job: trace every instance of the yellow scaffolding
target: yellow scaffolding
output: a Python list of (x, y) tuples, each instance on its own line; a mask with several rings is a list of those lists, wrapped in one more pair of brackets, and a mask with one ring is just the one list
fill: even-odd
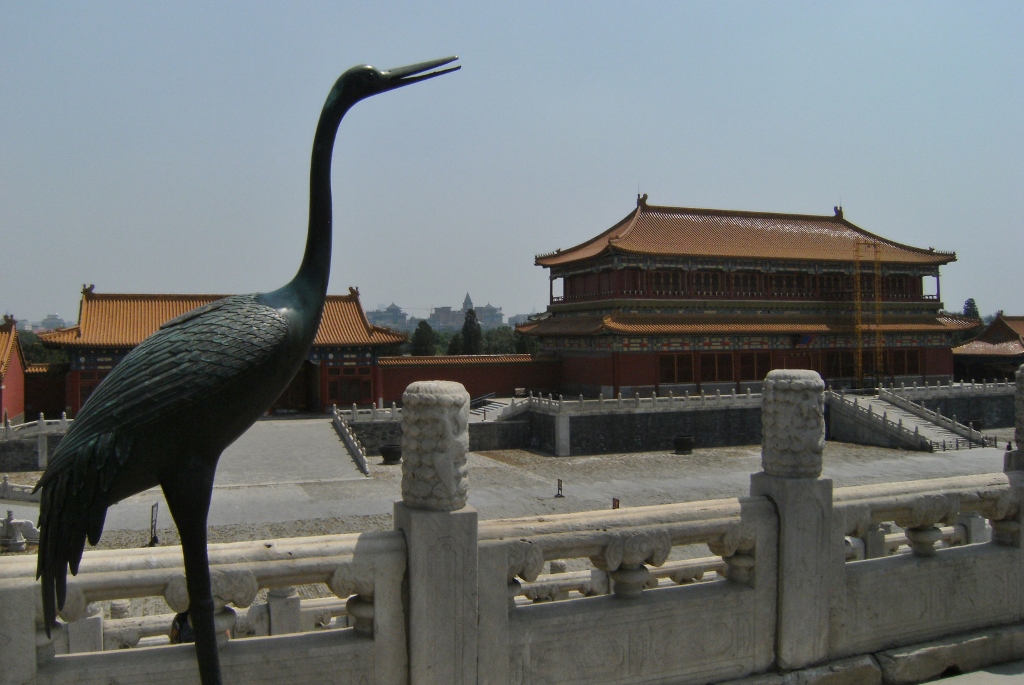
[(873, 374), (876, 382), (881, 378), (884, 365), (884, 352), (882, 330), (882, 287), (881, 246), (877, 242), (862, 238), (857, 238), (855, 246), (854, 303), (854, 323), (855, 345), (854, 368), (858, 387), (864, 387), (864, 345), (863, 336), (864, 328), (863, 315), (862, 248), (872, 249), (873, 265), (873, 284), (875, 310), (874, 333), (874, 363)]

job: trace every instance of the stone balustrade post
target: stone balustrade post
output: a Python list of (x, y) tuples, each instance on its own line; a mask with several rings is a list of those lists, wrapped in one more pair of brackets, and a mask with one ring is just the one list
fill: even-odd
[(468, 685), (477, 681), (478, 589), (477, 512), (466, 504), (468, 489), (468, 422), (470, 398), (462, 384), (444, 381), (421, 381), (410, 384), (403, 395), (402, 435), (402, 500), (394, 505), (394, 526), (406, 536), (408, 560), (408, 603), (409, 685)]
[(825, 430), (824, 417), (824, 383), (816, 372), (804, 370), (773, 370), (764, 381), (762, 413), (762, 472), (751, 475), (751, 496), (766, 496), (775, 503), (779, 517), (778, 607), (776, 637), (778, 666), (784, 670), (798, 669), (826, 660), (828, 655), (830, 577), (832, 570), (832, 480), (821, 476)]
[(279, 635), (300, 632), (301, 600), (294, 586), (273, 588), (268, 591), (267, 604), (270, 622), (269, 629), (271, 635)]
[(37, 623), (36, 606), (39, 594), (38, 585), (31, 582), (6, 585), (0, 591), (0, 646), (0, 685), (17, 685), (36, 682), (38, 657), (37, 652), (37, 636), (40, 647), (45, 649), (48, 644), (52, 650), (52, 642), (46, 638), (42, 625), (41, 615)]
[(1020, 365), (1016, 373), (1015, 402), (1015, 432), (1014, 439), (1016, 450), (1006, 450), (1004, 456), (1004, 472), (1024, 471), (1024, 365)]

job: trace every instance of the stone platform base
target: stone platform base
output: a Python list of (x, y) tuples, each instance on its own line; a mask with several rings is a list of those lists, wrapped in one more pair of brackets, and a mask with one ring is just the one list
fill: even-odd
[(907, 647), (835, 661), (828, 664), (782, 674), (764, 674), (731, 681), (722, 685), (913, 685), (934, 680), (942, 675), (964, 674), (993, 665), (1024, 659), (1024, 623), (1009, 626), (973, 632)]

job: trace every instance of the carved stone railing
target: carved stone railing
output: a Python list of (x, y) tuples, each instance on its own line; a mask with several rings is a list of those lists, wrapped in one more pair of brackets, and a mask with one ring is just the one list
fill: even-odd
[(63, 435), (74, 421), (68, 418), (63, 411), (60, 419), (45, 419), (41, 412), (37, 420), (13, 425), (9, 420), (5, 421), (3, 430), (0, 434), (0, 440), (16, 439), (20, 440), (45, 435)]
[(36, 502), (40, 500), (40, 492), (33, 492), (34, 487), (29, 485), (15, 484), (9, 482), (9, 477), (5, 474), (0, 481), (0, 499), (6, 500)]
[[(303, 609), (294, 586), (323, 582), (344, 604), (355, 634), (371, 639), (369, 651), (380, 650), (378, 669), (383, 668), (386, 682), (405, 682), (405, 626), (400, 591), (406, 568), (405, 537), (398, 531), (236, 543), (209, 545), (212, 589), (218, 610), (216, 621), (220, 632), (238, 629), (238, 614), (230, 607), (249, 608), (261, 588), (271, 590), (265, 607), (270, 635), (298, 632)], [(6, 557), (0, 561), (0, 636), (6, 647), (0, 651), (0, 682), (67, 682), (79, 659), (92, 658), (85, 654), (64, 654), (103, 648), (105, 640), (102, 615), (98, 615), (95, 602), (161, 596), (175, 612), (185, 611), (189, 604), (179, 546), (131, 550), (92, 551), (84, 555), (78, 575), (68, 579), (67, 598), (59, 614), (61, 621), (51, 640), (44, 633), (34, 557)], [(145, 634), (147, 621), (110, 621), (112, 643), (125, 638), (126, 623), (135, 622), (140, 639)], [(188, 658), (174, 668), (195, 669), (194, 661)], [(359, 643), (346, 643), (344, 649), (361, 651)], [(143, 673), (137, 682), (146, 682)], [(110, 652), (115, 660), (120, 652)]]
[(910, 385), (902, 383), (898, 386), (888, 388), (894, 393), (916, 401), (952, 397), (967, 397), (1013, 395), (1015, 390), (1014, 382), (982, 382), (956, 383), (952, 381), (941, 383), (937, 381), (933, 384), (926, 383), (919, 385), (916, 382)]
[[(396, 402), (392, 402), (389, 407), (385, 407), (382, 400), (380, 406), (375, 400), (369, 409), (359, 409), (356, 404), (352, 404), (351, 409), (344, 410), (343, 414), (346, 421), (354, 423), (357, 422), (378, 422), (401, 421), (403, 408), (397, 407)], [(335, 406), (335, 411), (339, 411)]]
[(526, 399), (514, 400), (499, 413), (498, 420), (507, 419), (526, 411), (555, 415), (686, 411), (761, 406), (762, 398), (761, 393), (752, 393), (749, 389), (744, 393), (738, 393), (734, 390), (724, 394), (720, 391), (710, 394), (706, 393), (675, 395), (670, 392), (664, 396), (641, 397), (637, 394), (632, 397), (624, 397), (621, 392), (615, 399), (604, 398), (602, 394), (596, 399), (586, 400), (582, 395), (576, 398), (529, 395)]
[(936, 411), (932, 411), (901, 396), (895, 392), (881, 388), (878, 393), (878, 398), (940, 427), (963, 437), (971, 442), (984, 446), (995, 446), (997, 442), (995, 437), (985, 436), (979, 431), (956, 421), (956, 417), (945, 417)]
[(508, 559), (509, 597), (521, 594), (521, 581), (536, 582), (546, 561), (588, 558), (595, 568), (609, 574), (614, 581), (614, 591), (617, 596), (637, 597), (652, 578), (683, 572), (675, 567), (660, 574), (651, 570), (665, 564), (673, 547), (706, 543), (723, 561), (701, 562), (713, 568), (724, 562), (725, 576), (737, 582), (753, 584), (754, 536), (749, 525), (744, 523), (741, 514), (745, 507), (748, 516), (770, 514), (770, 505), (759, 498), (747, 500), (724, 500), (634, 508), (609, 512), (593, 512), (481, 522), (479, 530), (481, 544), (486, 547), (503, 546)]
[[(833, 493), (836, 515), (841, 517), (845, 534), (863, 541), (867, 558), (882, 556), (879, 552), (901, 542), (900, 535), (887, 535), (880, 525), (891, 521), (905, 530), (904, 535), (915, 555), (932, 556), (935, 552), (935, 543), (942, 539), (961, 541), (965, 544), (986, 538), (976, 525), (968, 526), (962, 522), (963, 515), (973, 513), (991, 521), (996, 540), (1002, 539), (1009, 522), (1020, 513), (1023, 491), (1013, 483), (1020, 477), (1017, 473), (1003, 473), (837, 488)], [(952, 530), (942, 531), (940, 524)], [(885, 548), (879, 544), (886, 539)]]
[(332, 409), (332, 424), (336, 432), (344, 443), (349, 453), (357, 467), (364, 475), (369, 475), (366, 450), (349, 425), (345, 415), (334, 406)]

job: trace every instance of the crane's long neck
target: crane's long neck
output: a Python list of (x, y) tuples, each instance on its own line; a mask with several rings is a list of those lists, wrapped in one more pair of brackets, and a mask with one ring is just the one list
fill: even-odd
[(332, 233), (331, 163), (337, 128), (350, 105), (341, 101), (335, 88), (325, 103), (315, 134), (311, 159), (309, 221), (305, 250), (300, 267), (289, 287), (301, 300), (306, 309), (315, 309), (318, 319), (325, 300), (330, 270)]

